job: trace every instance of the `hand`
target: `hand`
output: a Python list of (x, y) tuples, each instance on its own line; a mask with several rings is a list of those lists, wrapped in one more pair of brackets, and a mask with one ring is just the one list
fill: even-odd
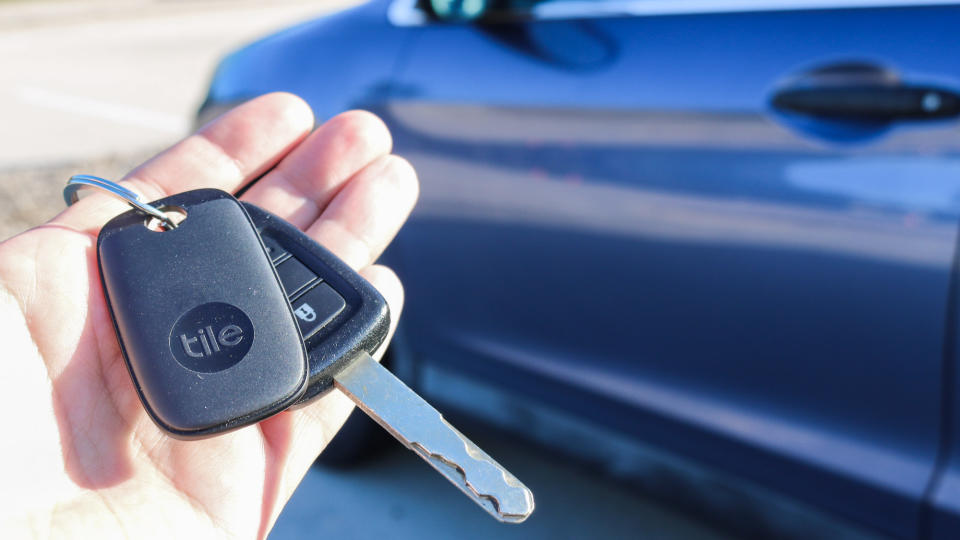
[[(99, 280), (95, 245), (99, 226), (128, 208), (110, 196), (95, 194), (81, 200), (51, 221), (0, 244), (0, 315), (3, 371), (0, 377), (0, 401), (5, 425), (0, 440), (0, 537), (46, 536), (204, 538), (227, 536), (265, 538), (282, 508), (310, 466), (349, 415), (353, 405), (337, 391), (300, 410), (283, 412), (254, 426), (202, 441), (176, 441), (159, 430), (144, 411), (121, 356)], [(409, 163), (391, 154), (391, 139), (383, 123), (369, 113), (348, 111), (310, 133), (314, 120), (307, 104), (288, 94), (268, 94), (236, 108), (131, 172), (125, 182), (148, 201), (203, 186), (233, 191), (273, 168), (242, 197), (288, 220), (349, 263), (384, 294), (396, 321), (403, 299), (401, 283), (388, 268), (372, 264), (402, 225), (416, 200), (419, 184)]]

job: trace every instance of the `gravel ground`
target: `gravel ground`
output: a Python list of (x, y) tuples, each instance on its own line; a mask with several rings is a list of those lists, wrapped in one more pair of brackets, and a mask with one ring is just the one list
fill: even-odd
[(226, 53), (260, 36), (353, 4), (359, 0), (116, 0), (0, 1), (0, 100), (0, 227), (0, 240), (47, 221), (64, 208), (60, 190), (70, 175), (84, 172), (116, 180), (160, 149), (173, 143), (188, 132), (216, 62)]
[(69, 176), (80, 173), (87, 173), (111, 179), (120, 179), (124, 174), (156, 153), (156, 149), (125, 156), (113, 156), (77, 163), (68, 163), (47, 167), (33, 167), (18, 169), (0, 170), (0, 239), (6, 239), (25, 230), (43, 223), (60, 212), (65, 206), (62, 197), (62, 189)]

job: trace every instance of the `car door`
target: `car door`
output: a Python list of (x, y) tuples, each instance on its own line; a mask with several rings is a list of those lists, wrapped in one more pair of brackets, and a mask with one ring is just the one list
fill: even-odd
[(945, 318), (960, 205), (957, 122), (947, 113), (876, 111), (866, 120), (803, 107), (788, 91), (811, 90), (834, 106), (856, 88), (887, 86), (897, 95), (936, 90), (944, 101), (960, 86), (956, 6), (863, 8), (779, 9), (759, 2), (711, 3), (708, 14), (681, 2), (549, 2), (481, 24), (436, 22), (406, 3), (391, 5), (393, 21), (413, 32), (383, 114), (394, 133), (397, 151), (414, 163), (422, 181), (421, 200), (392, 252), (408, 292), (403, 333), (422, 370), (434, 369), (497, 385), (676, 455), (695, 460), (891, 535), (908, 538), (918, 535), (923, 498), (937, 461), (940, 437)]

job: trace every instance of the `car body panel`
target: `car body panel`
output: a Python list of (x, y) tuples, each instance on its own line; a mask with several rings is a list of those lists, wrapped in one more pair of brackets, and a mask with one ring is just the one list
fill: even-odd
[(957, 390), (960, 386), (960, 351), (956, 345), (959, 333), (957, 325), (960, 320), (960, 301), (957, 278), (960, 274), (960, 265), (955, 259), (954, 272), (954, 282), (951, 289), (950, 304), (947, 320), (952, 331), (945, 343), (945, 353), (948, 360), (943, 371), (944, 389), (942, 416), (943, 433), (941, 443), (941, 458), (937, 472), (930, 485), (927, 513), (921, 529), (923, 536), (938, 540), (952, 540), (958, 537), (960, 529), (960, 445), (958, 439), (960, 432), (960, 417), (957, 413), (960, 408), (960, 397)]
[[(421, 201), (384, 260), (396, 267), (408, 291), (402, 331), (417, 374), (437, 368), (512, 392), (666, 452), (706, 465), (887, 534), (910, 539), (920, 534), (923, 501), (941, 454), (944, 342), (960, 204), (960, 146), (954, 121), (904, 123), (882, 128), (860, 141), (831, 140), (770, 110), (770, 97), (786, 81), (815, 67), (855, 61), (875, 64), (907, 81), (960, 88), (957, 27), (960, 11), (953, 7), (788, 11), (518, 22), (498, 25), (437, 24), (400, 28), (388, 24), (385, 3), (375, 2), (329, 23), (308, 25), (235, 54), (221, 68), (210, 93), (213, 102), (227, 102), (273, 89), (300, 93), (324, 118), (345, 107), (362, 106), (381, 114), (394, 133), (396, 151), (413, 162), (422, 180)], [(355, 62), (373, 48), (391, 51), (364, 71), (354, 65), (336, 95), (318, 85), (324, 77), (296, 70), (309, 61), (350, 63), (336, 48), (338, 39), (361, 27), (349, 43), (369, 42)]]
[[(778, 81), (814, 65), (864, 57), (897, 68), (906, 80), (944, 80), (943, 54), (956, 39), (943, 12), (862, 11), (592, 19), (589, 32), (614, 45), (614, 57), (573, 69), (490, 36), (499, 30), (449, 25), (426, 28), (416, 37), (399, 84), (410, 97), (382, 112), (396, 132), (397, 150), (413, 162), (423, 180), (421, 203), (398, 243), (409, 293), (406, 330), (418, 356), (537, 393), (557, 407), (585, 414), (595, 408), (571, 397), (565, 386), (615, 399), (617, 414), (594, 410), (592, 419), (906, 538), (916, 533), (921, 500), (937, 458), (944, 318), (957, 223), (957, 147), (952, 124), (902, 126), (874, 141), (850, 147), (809, 139), (772, 120), (766, 102)], [(528, 23), (571, 34), (570, 22)], [(536, 29), (539, 43), (552, 44), (551, 29)], [(885, 40), (875, 40), (872, 28), (885, 28)]]
[(389, 89), (391, 76), (399, 61), (405, 42), (410, 36), (410, 31), (386, 24), (383, 4), (365, 4), (301, 24), (243, 47), (223, 59), (214, 73), (201, 114), (209, 107), (233, 105), (264, 93), (279, 91), (291, 92), (306, 99), (314, 110), (317, 122), (321, 123), (339, 112), (365, 104), (379, 102)]

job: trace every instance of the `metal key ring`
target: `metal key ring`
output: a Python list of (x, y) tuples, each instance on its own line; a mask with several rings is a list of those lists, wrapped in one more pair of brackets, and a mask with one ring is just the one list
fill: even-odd
[(78, 201), (78, 191), (85, 187), (94, 187), (105, 191), (112, 195), (121, 199), (135, 209), (160, 221), (167, 229), (173, 229), (178, 226), (164, 212), (153, 206), (143, 202), (138, 194), (114, 182), (91, 175), (81, 174), (70, 177), (63, 191), (63, 195), (66, 205), (70, 206)]

